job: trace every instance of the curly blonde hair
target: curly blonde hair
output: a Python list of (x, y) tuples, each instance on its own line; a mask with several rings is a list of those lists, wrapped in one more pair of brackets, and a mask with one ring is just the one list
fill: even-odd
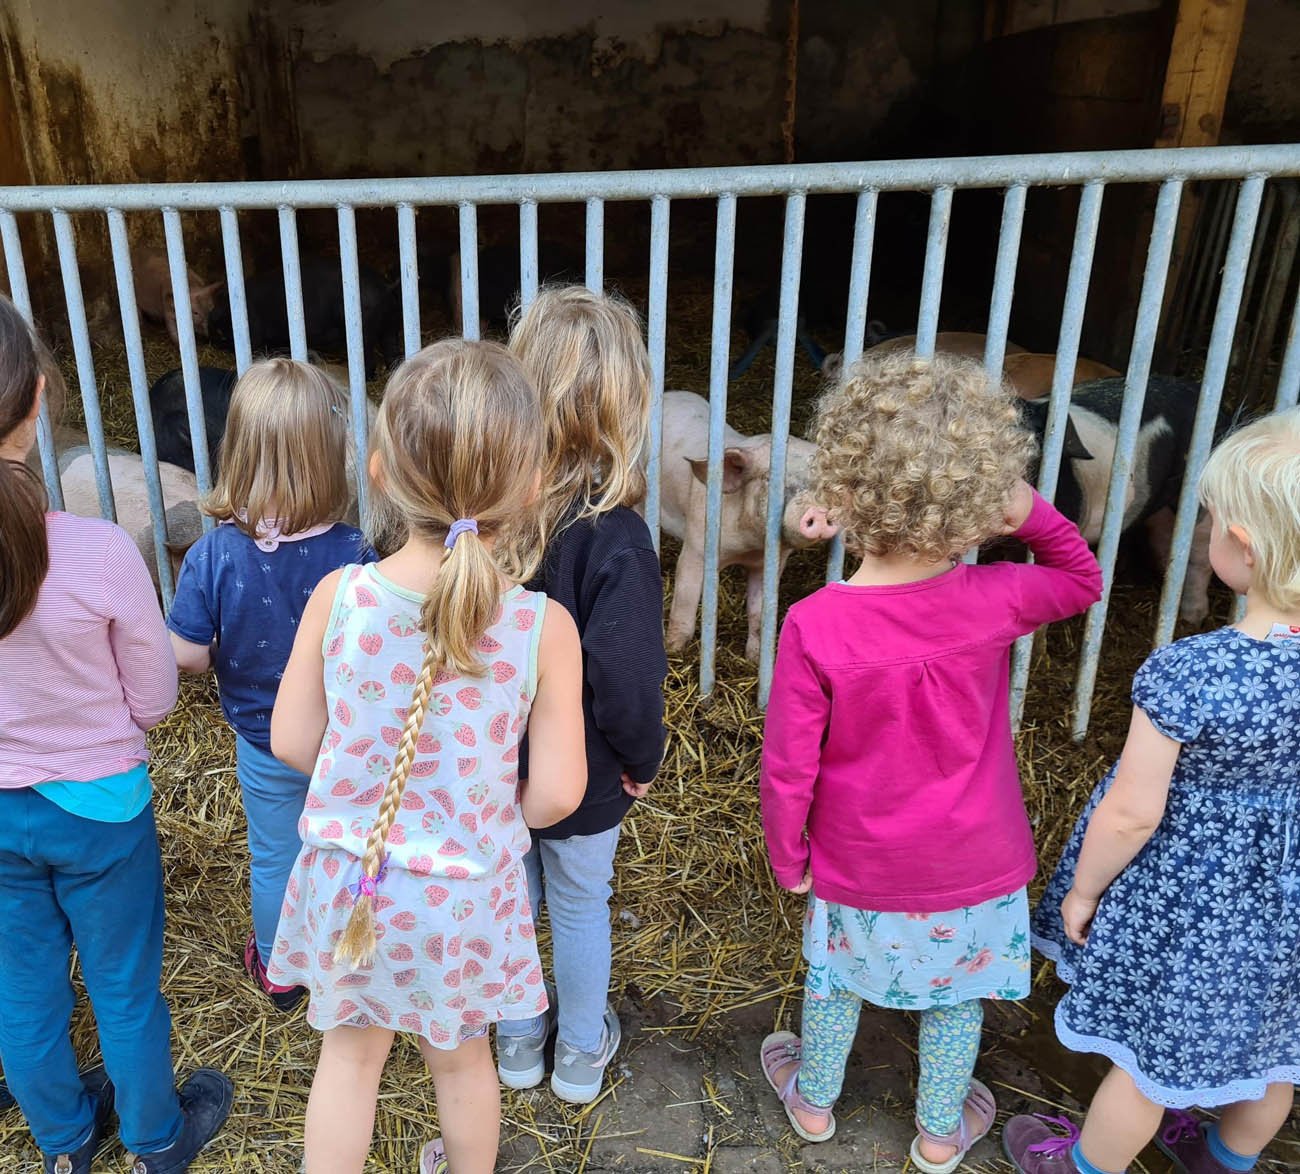
[(1022, 428), (1014, 394), (973, 361), (940, 354), (926, 360), (909, 351), (859, 358), (819, 404), (813, 463), (814, 495), (842, 528), (847, 548), (858, 555), (900, 555), (933, 560), (955, 556), (1000, 532), (1009, 497), (1034, 455), (1035, 440)]

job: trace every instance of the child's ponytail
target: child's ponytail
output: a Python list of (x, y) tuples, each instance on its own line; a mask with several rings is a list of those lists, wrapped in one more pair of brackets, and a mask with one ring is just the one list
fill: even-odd
[(49, 567), (49, 550), (44, 516), (45, 502), (44, 488), (35, 474), (22, 463), (0, 459), (0, 639), (7, 637), (32, 610)]
[(439, 666), (462, 675), (479, 676), (485, 671), (477, 646), (500, 605), (501, 571), (491, 553), (478, 535), (477, 524), (470, 518), (454, 523), (447, 540), (448, 551), (434, 584), (422, 607), (421, 620), (431, 652)]

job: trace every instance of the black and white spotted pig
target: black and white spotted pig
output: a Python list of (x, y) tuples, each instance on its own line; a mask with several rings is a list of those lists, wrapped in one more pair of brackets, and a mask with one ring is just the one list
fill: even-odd
[[(1143, 523), (1154, 560), (1163, 567), (1169, 559), (1175, 515), (1182, 488), (1198, 398), (1196, 383), (1155, 374), (1148, 383), (1125, 504), (1124, 531)], [(1124, 393), (1124, 378), (1116, 377), (1081, 383), (1073, 389), (1062, 465), (1055, 497), (1057, 508), (1077, 524), (1085, 540), (1094, 548), (1100, 539)], [(1208, 613), (1208, 588), (1211, 575), (1208, 553), (1210, 524), (1207, 514), (1198, 518), (1180, 604), (1180, 619), (1198, 625)], [(1023, 401), (1022, 415), (1026, 423), (1040, 438), (1045, 432), (1049, 399)]]

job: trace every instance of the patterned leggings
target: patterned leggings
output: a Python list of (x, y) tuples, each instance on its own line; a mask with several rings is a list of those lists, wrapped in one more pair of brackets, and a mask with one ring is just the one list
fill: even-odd
[[(920, 1012), (917, 1117), (928, 1131), (942, 1136), (958, 1129), (980, 1042), (983, 1014), (982, 1003), (977, 999), (948, 1006), (931, 1008)], [(815, 997), (805, 991), (803, 1010), (802, 1060), (798, 1080), (798, 1091), (814, 1105), (830, 1107), (840, 1095), (847, 1060), (857, 1029), (862, 1000), (855, 994), (836, 988), (830, 996)]]

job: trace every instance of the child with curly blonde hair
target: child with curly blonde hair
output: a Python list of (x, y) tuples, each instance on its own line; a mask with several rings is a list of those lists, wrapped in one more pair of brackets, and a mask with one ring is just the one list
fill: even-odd
[[(1101, 596), (1101, 572), (1077, 529), (1021, 479), (1034, 452), (1011, 393), (968, 360), (901, 354), (859, 360), (820, 405), (813, 491), (842, 529), (848, 549), (862, 560), (851, 579), (830, 585), (791, 607), (782, 630), (764, 740), (761, 788), (765, 834), (775, 878), (785, 890), (809, 894), (802, 949), (807, 963), (802, 1037), (777, 1031), (762, 1042), (761, 1063), (796, 1132), (808, 1141), (827, 1141), (862, 1001), (921, 1012), (915, 1164), (929, 1174), (951, 1172), (994, 1122), (994, 1098), (972, 1075), (980, 1038), (983, 998), (1018, 999), (1029, 993), (1029, 913), (1025, 886), (1035, 871), (1034, 847), (1020, 789), (1008, 711), (1008, 648), (1040, 625), (1078, 613)], [(960, 553), (1004, 533), (1017, 535), (1036, 557), (1034, 564), (965, 565)]]

